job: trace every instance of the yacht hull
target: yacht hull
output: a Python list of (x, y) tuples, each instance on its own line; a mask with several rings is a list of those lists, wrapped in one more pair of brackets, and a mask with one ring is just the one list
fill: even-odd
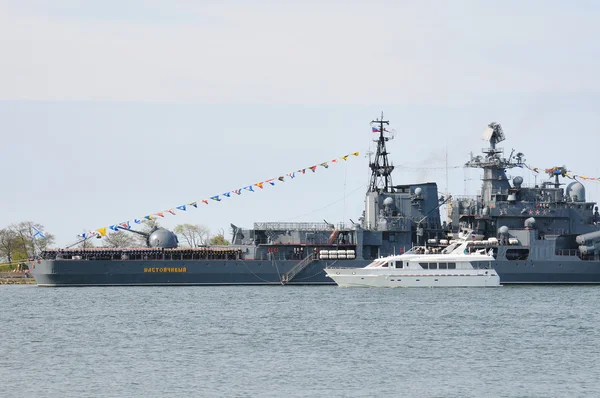
[(409, 274), (389, 273), (385, 274), (361, 273), (360, 270), (346, 270), (326, 269), (325, 271), (336, 283), (339, 287), (385, 287), (389, 288), (404, 287), (493, 287), (500, 286), (500, 279), (496, 273), (490, 270), (467, 273), (425, 274)]

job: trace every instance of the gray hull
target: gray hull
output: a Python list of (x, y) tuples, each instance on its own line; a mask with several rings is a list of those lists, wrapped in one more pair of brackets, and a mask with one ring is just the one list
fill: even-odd
[[(239, 260), (217, 261), (114, 261), (80, 261), (42, 260), (29, 269), (39, 286), (99, 286), (124, 285), (280, 285), (283, 275), (299, 262), (294, 260), (273, 262), (269, 261), (247, 261)], [(286, 284), (309, 285), (331, 285), (335, 284), (322, 270), (334, 262), (314, 261)], [(344, 261), (344, 267), (365, 267), (370, 261)]]
[[(280, 285), (282, 275), (290, 271), (297, 261), (279, 261), (275, 263), (268, 261), (245, 261), (239, 260), (215, 261), (81, 261), (42, 260), (30, 269), (39, 286), (99, 286), (124, 285)], [(502, 284), (600, 284), (600, 264), (596, 262), (571, 260), (562, 261), (530, 262), (497, 261), (494, 266), (499, 275)], [(315, 261), (286, 284), (305, 285), (331, 285), (335, 284), (322, 270), (327, 266), (336, 265), (331, 261)], [(364, 267), (369, 261), (365, 260), (343, 261), (343, 267)]]
[(525, 262), (517, 263), (508, 261), (502, 262), (498, 261), (494, 267), (499, 275), (502, 284), (600, 284), (600, 263), (587, 261), (569, 261)]

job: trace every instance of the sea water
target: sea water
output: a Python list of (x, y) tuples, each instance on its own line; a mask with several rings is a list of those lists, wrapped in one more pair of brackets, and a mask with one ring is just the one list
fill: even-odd
[(0, 287), (0, 397), (398, 397), (600, 397), (600, 286), (506, 286), (498, 288), (374, 289), (344, 289), (333, 286), (126, 287), (50, 288), (27, 285)]

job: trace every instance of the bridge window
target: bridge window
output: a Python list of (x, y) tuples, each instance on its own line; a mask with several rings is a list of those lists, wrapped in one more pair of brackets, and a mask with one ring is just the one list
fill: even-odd
[(447, 263), (439, 263), (439, 269), (447, 269)]
[(514, 261), (523, 260), (527, 260), (529, 255), (529, 249), (523, 249), (519, 248), (521, 249), (507, 249), (506, 254), (506, 259), (509, 260)]
[(427, 269), (429, 268), (429, 264), (427, 263), (419, 263), (419, 264), (423, 269)]
[(448, 263), (448, 269), (456, 269), (456, 263)]
[(429, 269), (437, 269), (437, 263), (430, 263), (429, 265)]

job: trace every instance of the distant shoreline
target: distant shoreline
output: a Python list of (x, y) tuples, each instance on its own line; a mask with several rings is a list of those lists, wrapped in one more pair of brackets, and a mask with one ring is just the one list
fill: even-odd
[(35, 279), (30, 276), (26, 278), (24, 272), (2, 272), (0, 275), (0, 285), (24, 284), (36, 284)]

